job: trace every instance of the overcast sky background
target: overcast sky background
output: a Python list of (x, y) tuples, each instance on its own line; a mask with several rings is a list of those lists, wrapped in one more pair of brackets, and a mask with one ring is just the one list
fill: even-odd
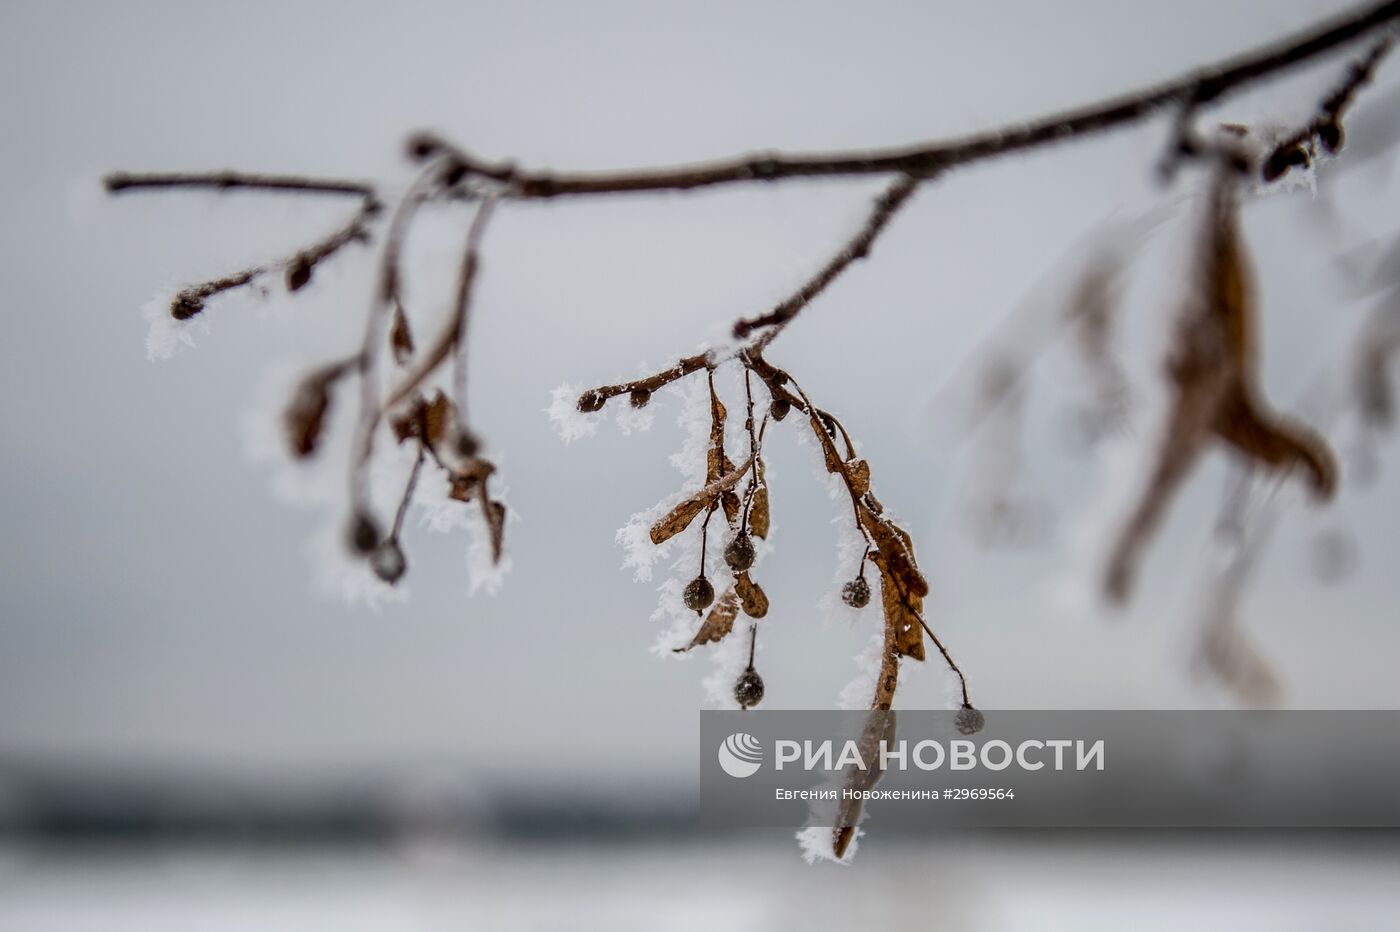
[[(541, 412), (557, 384), (602, 382), (685, 354), (737, 316), (769, 308), (847, 236), (879, 184), (818, 182), (508, 207), (491, 230), (473, 327), (475, 414), (522, 518), (508, 529), (515, 570), (498, 596), (465, 598), (464, 538), (411, 533), (411, 601), (376, 613), (316, 596), (303, 543), (322, 519), (277, 502), (268, 472), (246, 462), (242, 422), (270, 370), (334, 357), (351, 344), (366, 303), (371, 253), (354, 248), (320, 271), (305, 295), (216, 303), (198, 348), (161, 365), (146, 361), (140, 307), (158, 290), (290, 251), (344, 216), (344, 206), (265, 196), (146, 195), (105, 202), (95, 190), (101, 171), (235, 168), (405, 180), (400, 141), (413, 128), (436, 127), (480, 155), (563, 169), (615, 168), (719, 157), (754, 148), (815, 149), (903, 143), (1001, 124), (1162, 79), (1304, 25), (1347, 4), (1317, 0), (1075, 3), (346, 4), (0, 4), (0, 272), (7, 304), (0, 367), (0, 758), (127, 767), (203, 766), (262, 774), (465, 768), (483, 773), (693, 777), (704, 662), (653, 659), (655, 592), (620, 570), (614, 530), (675, 488), (673, 407), (648, 434), (622, 437), (612, 428), (565, 448)], [(929, 611), (987, 707), (1185, 707), (1219, 700), (1194, 689), (1182, 666), (1189, 579), (1225, 472), (1218, 454), (1196, 475), (1147, 561), (1137, 603), (1117, 622), (1064, 610), (1048, 598), (1064, 549), (1011, 554), (960, 548), (940, 523), (950, 475), (923, 419), (931, 393), (1076, 240), (1116, 209), (1158, 197), (1150, 170), (1167, 134), (1161, 121), (1089, 142), (964, 170), (922, 191), (867, 262), (811, 307), (770, 353), (863, 441), (881, 499), (907, 519), (936, 587)], [(1365, 493), (1346, 488), (1330, 513), (1291, 517), (1246, 608), (1249, 628), (1281, 671), (1292, 707), (1396, 707), (1394, 547), (1400, 496), (1393, 469)], [(837, 510), (816, 482), (811, 455), (785, 428), (771, 445), (777, 547), (761, 578), (774, 604), (761, 655), (771, 707), (829, 707), (870, 631), (823, 623), (813, 605), (831, 587)], [(1367, 305), (1344, 295), (1305, 192), (1252, 205), (1245, 218), (1261, 281), (1267, 389), (1285, 407), (1344, 342)], [(1350, 223), (1379, 235), (1395, 229), (1394, 188), (1378, 164), (1343, 177), (1334, 192)], [(1320, 586), (1307, 571), (1310, 534), (1341, 526), (1354, 531), (1362, 559), (1344, 585)], [(1305, 113), (1338, 65), (1241, 102), (1245, 115)], [(900, 692), (906, 706), (942, 706), (946, 681), (935, 669)], [(459, 231), (423, 251), (448, 283)], [(1393, 61), (1372, 96), (1400, 85)], [(1056, 500), (1058, 467), (1039, 493)]]

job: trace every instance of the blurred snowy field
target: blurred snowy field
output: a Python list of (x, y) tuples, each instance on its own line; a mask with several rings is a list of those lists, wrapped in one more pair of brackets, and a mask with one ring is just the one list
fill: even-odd
[(1291, 930), (1394, 928), (1400, 912), (1400, 845), (1376, 835), (1262, 834), (1150, 838), (1124, 833), (1074, 836), (962, 836), (925, 846), (871, 842), (852, 867), (806, 868), (784, 838), (736, 843), (407, 848), (393, 851), (242, 852), (118, 849), (59, 855), (33, 849), (0, 849), (0, 929), (9, 932), (438, 932), (442, 930), (607, 930), (733, 930), (938, 928), (961, 929), (1113, 930), (1248, 929)]

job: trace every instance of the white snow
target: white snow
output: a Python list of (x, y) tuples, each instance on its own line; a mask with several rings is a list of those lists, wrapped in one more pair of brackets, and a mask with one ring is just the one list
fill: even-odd
[(166, 361), (181, 351), (195, 346), (195, 334), (208, 334), (211, 328), (205, 312), (185, 321), (175, 319), (170, 312), (171, 304), (177, 289), (171, 288), (158, 293), (142, 306), (141, 313), (147, 324), (147, 334), (145, 338), (146, 357), (151, 361)]

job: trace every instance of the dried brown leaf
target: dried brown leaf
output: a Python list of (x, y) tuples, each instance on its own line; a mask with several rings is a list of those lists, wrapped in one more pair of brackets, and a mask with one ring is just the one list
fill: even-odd
[(720, 500), (727, 522), (732, 526), (736, 525), (742, 506), (741, 501), (737, 494), (731, 491), (722, 494)]
[(1212, 220), (1202, 245), (1201, 285), (1187, 298), (1169, 368), (1176, 392), (1153, 472), (1133, 512), (1129, 515), (1110, 553), (1103, 584), (1105, 595), (1113, 601), (1124, 602), (1131, 590), (1140, 556), (1181, 484), (1189, 474), (1210, 438), (1226, 443), (1257, 466), (1276, 471), (1302, 466), (1318, 499), (1328, 499), (1335, 493), (1338, 469), (1331, 449), (1319, 435), (1269, 411), (1257, 388), (1257, 325), (1246, 251), (1239, 229), (1234, 179), (1222, 171), (1212, 191)]
[(439, 389), (430, 400), (425, 400), (420, 396), (414, 399), (409, 407), (391, 419), (391, 427), (399, 444), (414, 438), (420, 438), (435, 448), (446, 440), (456, 420), (456, 409), (454, 403)]
[(740, 480), (751, 464), (747, 460), (743, 465), (710, 482), (696, 493), (681, 502), (652, 526), (650, 536), (653, 543), (659, 545), (687, 528), (700, 512), (711, 506)]
[(929, 590), (927, 582), (917, 568), (911, 539), (902, 529), (877, 514), (863, 503), (860, 509), (861, 521), (875, 544), (881, 566), (900, 582), (902, 589), (921, 598), (927, 595)]
[(402, 304), (396, 302), (390, 330), (390, 342), (392, 354), (396, 363), (401, 366), (406, 365), (414, 351), (414, 343), (406, 316)]
[(851, 491), (858, 497), (863, 496), (870, 488), (870, 470), (868, 462), (862, 458), (846, 463), (845, 471)]
[(284, 414), (284, 425), (292, 455), (299, 459), (311, 456), (317, 448), (331, 403), (331, 387), (334, 379), (327, 376), (326, 370), (318, 370), (307, 375), (298, 386)]
[(502, 503), (490, 499), (486, 492), (486, 488), (483, 481), (481, 498), (484, 517), (489, 530), (493, 564), (499, 563), (503, 552), (503, 541), (506, 512), (506, 506)]
[(700, 495), (696, 495), (683, 501), (651, 528), (650, 537), (653, 543), (659, 545), (687, 528), (694, 519), (711, 504), (711, 500)]
[(706, 483), (715, 481), (732, 469), (724, 450), (724, 429), (727, 417), (727, 409), (719, 399), (712, 382), (710, 386), (711, 402), (711, 420), (710, 442), (707, 452), (707, 466)]
[(710, 610), (700, 628), (686, 647), (676, 648), (676, 652), (684, 652), (702, 645), (720, 641), (730, 633), (739, 610), (739, 599), (733, 586), (724, 591)]
[(843, 794), (842, 802), (837, 811), (832, 836), (833, 852), (837, 859), (844, 858), (850, 843), (854, 838), (863, 806), (862, 801), (864, 794), (879, 782), (884, 773), (883, 758), (880, 753), (880, 748), (893, 746), (896, 739), (896, 713), (885, 708), (870, 711), (862, 728), (859, 749), (862, 760), (872, 762), (868, 768), (849, 766), (846, 772), (845, 788), (848, 792)]
[(465, 465), (449, 474), (449, 497), (461, 502), (468, 502), (472, 500), (478, 487), (484, 488), (485, 481), (496, 471), (493, 463), (481, 458), (471, 458)]
[(769, 610), (769, 601), (763, 590), (746, 572), (735, 573), (735, 590), (738, 595), (744, 613), (752, 618), (757, 619), (763, 618)]
[(1315, 496), (1323, 500), (1330, 499), (1336, 492), (1338, 468), (1330, 447), (1320, 435), (1298, 422), (1272, 414), (1248, 390), (1238, 390), (1227, 395), (1217, 408), (1212, 427), (1221, 439), (1257, 464), (1275, 470), (1301, 466), (1307, 474)]
[(921, 596), (910, 590), (906, 583), (897, 577), (879, 555), (872, 557), (880, 571), (881, 579), (881, 594), (887, 637), (897, 654), (923, 660), (925, 656), (921, 620), (923, 608), (923, 600)]
[(832, 437), (829, 433), (824, 423), (817, 413), (809, 410), (809, 421), (814, 435), (817, 439), (822, 448), (825, 465), (828, 472), (839, 475), (843, 474), (844, 464), (837, 450)]
[(750, 507), (749, 520), (749, 530), (753, 535), (762, 539), (766, 539), (769, 532), (770, 524), (769, 496), (767, 486), (761, 486), (755, 493)]

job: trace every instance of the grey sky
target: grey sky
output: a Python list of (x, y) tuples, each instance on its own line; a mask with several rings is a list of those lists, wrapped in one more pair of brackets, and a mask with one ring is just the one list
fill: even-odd
[[(348, 346), (366, 302), (367, 254), (345, 254), (302, 297), (217, 304), (199, 347), (159, 366), (145, 360), (140, 306), (162, 287), (279, 254), (321, 231), (342, 208), (269, 197), (144, 196), (103, 203), (94, 185), (103, 170), (234, 168), (404, 179), (398, 148), (408, 130), (435, 126), (475, 152), (541, 166), (600, 168), (700, 159), (761, 147), (804, 149), (886, 144), (970, 131), (1168, 77), (1345, 7), (1337, 2), (758, 4), (78, 4), (9, 2), (0, 7), (0, 267), (6, 287), (0, 416), (0, 756), (291, 769), (550, 762), (561, 747), (584, 772), (692, 774), (702, 660), (672, 664), (652, 659), (654, 591), (620, 571), (615, 528), (674, 489), (672, 411), (648, 434), (624, 438), (611, 429), (565, 448), (542, 413), (556, 384), (598, 382), (689, 352), (731, 318), (769, 306), (844, 237), (876, 188), (868, 183), (827, 183), (514, 207), (502, 213), (486, 247), (472, 375), (481, 426), (522, 519), (509, 530), (515, 570), (499, 597), (464, 598), (463, 537), (413, 536), (412, 601), (376, 614), (316, 598), (302, 545), (318, 519), (275, 502), (267, 473), (245, 463), (240, 422), (265, 373), (276, 364), (326, 359)], [(919, 417), (931, 392), (1073, 241), (1121, 204), (1147, 204), (1164, 127), (1157, 123), (1082, 145), (963, 171), (923, 193), (866, 265), (835, 286), (772, 350), (864, 442), (882, 499), (908, 519), (917, 540), (933, 539), (948, 474)], [(1139, 605), (1116, 623), (1048, 611), (1043, 594), (1057, 557), (960, 551), (930, 574), (950, 586), (930, 608), (986, 706), (1180, 706), (1199, 702), (1179, 664), (1183, 590), (1224, 472), (1214, 459), (1197, 477), (1149, 559)], [(1393, 551), (1400, 493), (1385, 476), (1380, 486), (1286, 525), (1247, 614), (1300, 706), (1396, 706)], [(775, 607), (762, 656), (775, 707), (827, 707), (847, 680), (867, 631), (822, 624), (813, 607), (834, 570), (833, 508), (815, 482), (810, 453), (784, 434), (774, 449), (776, 548), (763, 577)], [(1339, 298), (1327, 240), (1298, 195), (1260, 203), (1246, 216), (1263, 288), (1268, 388), (1289, 400), (1362, 312)], [(1321, 588), (1305, 573), (1308, 533), (1339, 525), (1356, 531), (1363, 561), (1345, 586)], [(1394, 229), (1393, 186), (1369, 169), (1338, 191), (1351, 221), (1378, 234)], [(1248, 111), (1295, 116), (1316, 98), (1306, 75)], [(933, 671), (901, 694), (910, 706), (940, 703), (943, 675)], [(457, 232), (422, 253), (449, 268)]]

